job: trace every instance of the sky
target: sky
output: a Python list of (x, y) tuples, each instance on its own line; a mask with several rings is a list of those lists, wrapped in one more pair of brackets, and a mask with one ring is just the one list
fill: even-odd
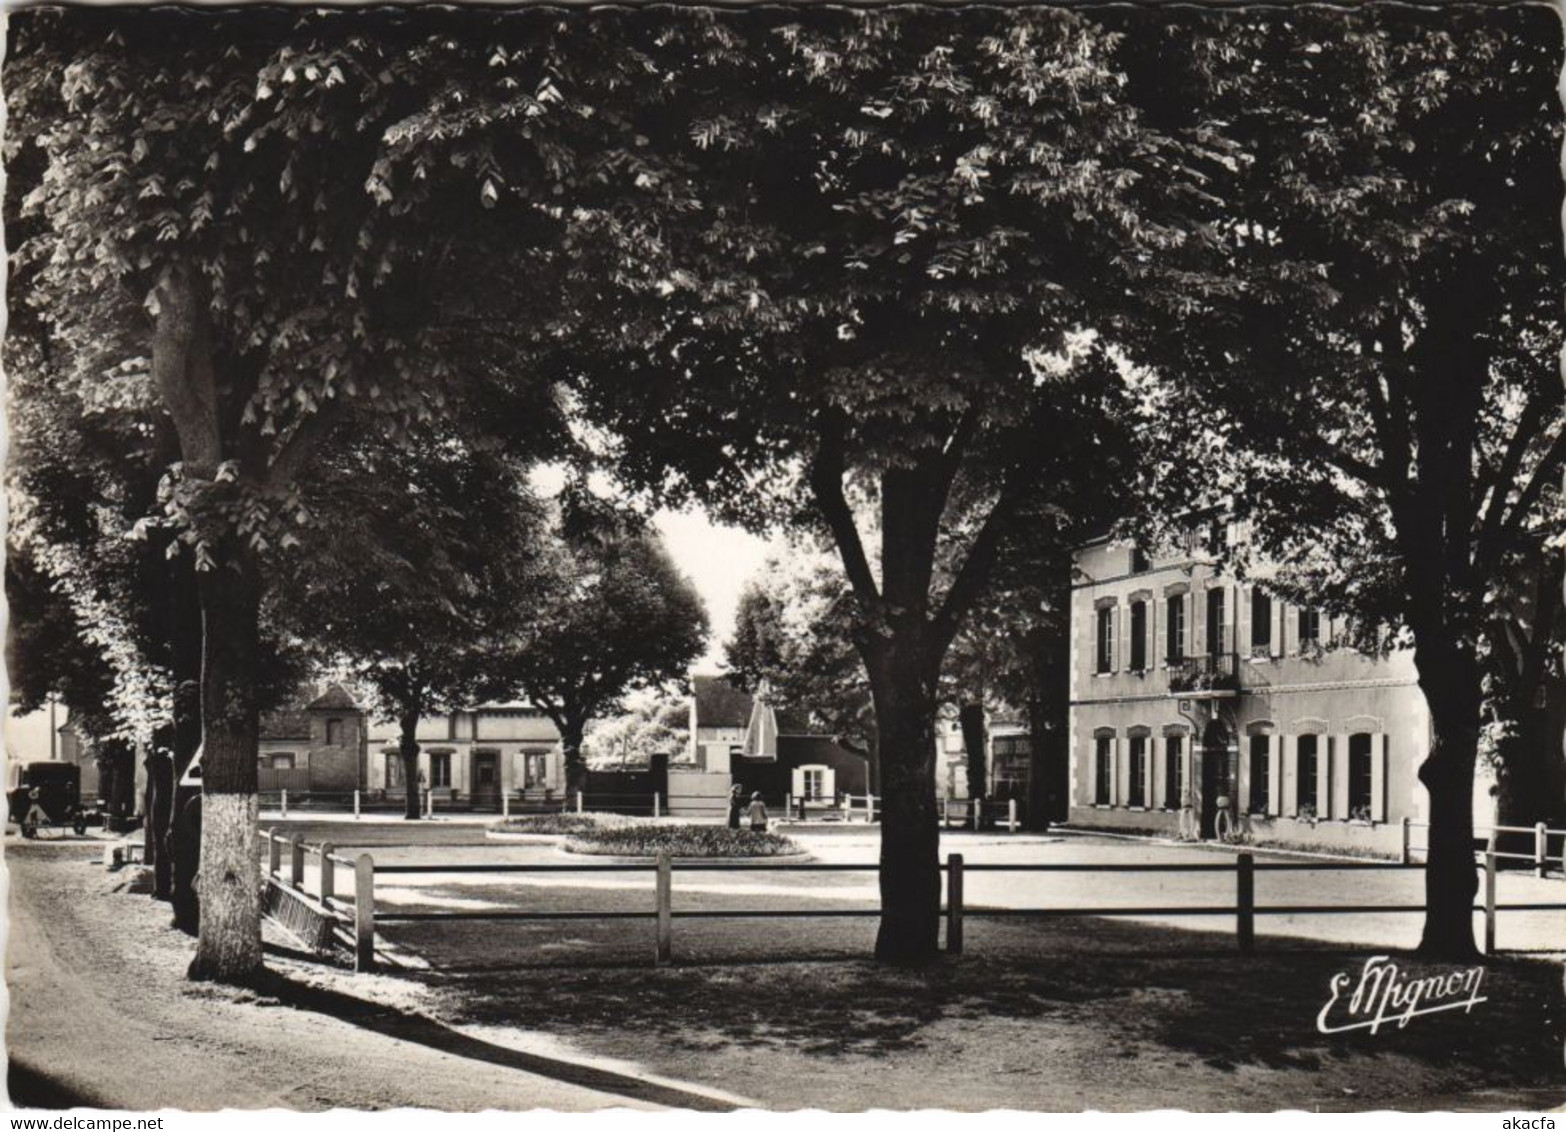
[(716, 672), (722, 669), (722, 645), (732, 632), (738, 599), (746, 582), (760, 571), (772, 546), (770, 542), (736, 528), (715, 525), (699, 510), (659, 511), (654, 520), (680, 570), (691, 579), (706, 604), (711, 622), (711, 632), (707, 653), (693, 668), (699, 672)]

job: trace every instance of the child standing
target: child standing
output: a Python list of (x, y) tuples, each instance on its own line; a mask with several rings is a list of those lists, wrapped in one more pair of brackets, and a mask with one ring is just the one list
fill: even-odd
[(751, 831), (765, 832), (768, 827), (768, 815), (760, 792), (754, 792), (748, 810)]

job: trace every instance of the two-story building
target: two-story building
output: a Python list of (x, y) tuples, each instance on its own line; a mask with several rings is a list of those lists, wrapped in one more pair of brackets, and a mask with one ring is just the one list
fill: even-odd
[(1402, 818), (1424, 819), (1429, 801), (1416, 773), (1430, 740), (1429, 714), (1408, 651), (1373, 658), (1342, 644), (1348, 626), (1317, 609), (1287, 605), (1261, 585), (1222, 574), (1202, 550), (1149, 556), (1131, 543), (1104, 538), (1079, 548), (1072, 595), (1069, 742), (1070, 822), (1077, 826), (1147, 830), (1212, 838), (1220, 824), (1237, 826), (1256, 842), (1285, 842), (1331, 849), (1398, 850)]

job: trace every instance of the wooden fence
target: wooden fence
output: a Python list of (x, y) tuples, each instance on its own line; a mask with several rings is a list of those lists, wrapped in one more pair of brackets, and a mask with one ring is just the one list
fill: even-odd
[[(372, 855), (342, 856), (331, 843), (307, 846), (300, 836), (268, 832), (268, 884), (282, 887), (290, 899), (334, 918), (336, 938), (352, 947), (357, 971), (371, 970), (375, 964), (375, 924), (388, 923), (484, 921), (612, 920), (639, 919), (655, 921), (654, 957), (657, 964), (671, 961), (674, 919), (840, 918), (880, 916), (879, 909), (790, 908), (786, 909), (674, 910), (672, 901), (674, 873), (775, 871), (792, 873), (877, 872), (877, 864), (682, 861), (677, 864), (666, 855), (646, 863), (454, 864), (375, 865)], [(950, 854), (942, 866), (946, 881), (946, 951), (961, 954), (964, 923), (967, 918), (1150, 917), (1234, 916), (1237, 948), (1244, 954), (1255, 950), (1255, 925), (1257, 916), (1424, 913), (1424, 904), (1310, 904), (1258, 905), (1255, 900), (1255, 873), (1294, 871), (1345, 873), (1423, 868), (1399, 862), (1257, 861), (1251, 852), (1239, 852), (1232, 863), (1028, 864), (966, 864), (962, 854)], [(596, 874), (600, 873), (654, 873), (652, 906), (638, 911), (555, 911), (501, 910), (412, 912), (377, 910), (375, 900), (376, 875), (445, 874)], [(970, 908), (965, 905), (964, 878), (969, 873), (1088, 873), (1106, 875), (1133, 873), (1231, 873), (1235, 880), (1233, 904), (1026, 908)], [(1566, 911), (1566, 902), (1498, 903), (1496, 853), (1486, 853), (1483, 863), (1482, 903), (1473, 908), (1485, 915), (1485, 952), (1495, 954), (1497, 914), (1504, 911)], [(319, 859), (317, 892), (307, 892), (305, 862), (308, 855)], [(354, 879), (351, 896), (338, 896), (337, 870), (347, 869)], [(283, 866), (283, 848), (288, 852), (286, 875)]]

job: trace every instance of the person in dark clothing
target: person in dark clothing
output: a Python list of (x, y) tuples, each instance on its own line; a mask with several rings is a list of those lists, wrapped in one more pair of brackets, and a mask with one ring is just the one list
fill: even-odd
[(744, 807), (743, 792), (741, 784), (734, 784), (728, 798), (728, 805), (727, 824), (729, 829), (740, 829), (741, 814)]

